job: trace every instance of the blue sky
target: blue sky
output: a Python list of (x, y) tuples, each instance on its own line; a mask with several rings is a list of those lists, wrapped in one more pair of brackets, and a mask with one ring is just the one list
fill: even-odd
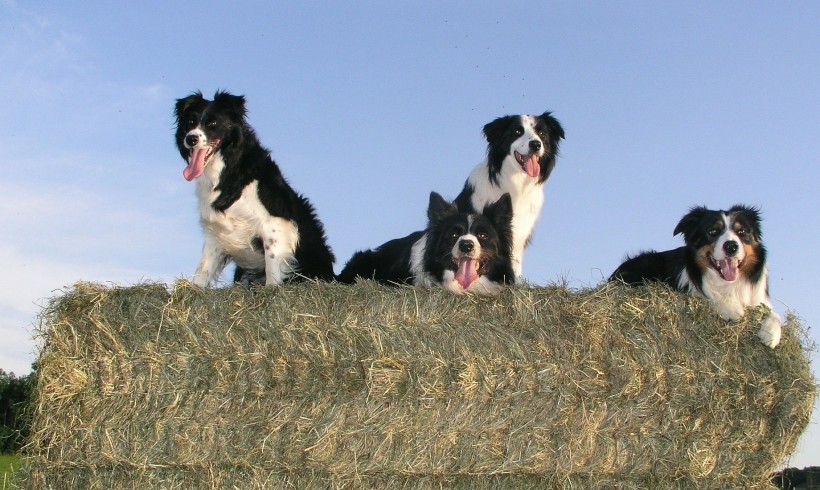
[[(80, 279), (126, 285), (144, 280), (169, 282), (192, 275), (202, 246), (192, 185), (180, 176), (184, 165), (173, 144), (173, 101), (198, 89), (210, 96), (217, 88), (247, 95), (250, 121), (294, 187), (313, 201), (337, 256), (337, 272), (354, 250), (376, 245), (423, 227), (429, 191), (453, 198), (486, 151), (480, 128), (499, 115), (553, 111), (568, 135), (546, 190), (546, 204), (524, 263), (524, 276), (535, 285), (565, 280), (577, 288), (596, 286), (629, 251), (676, 248), (682, 242), (671, 233), (680, 217), (694, 204), (724, 209), (738, 202), (761, 207), (770, 262), (770, 288), (777, 311), (796, 313), (809, 327), (812, 340), (820, 340), (818, 189), (820, 181), (820, 62), (820, 2), (481, 2), (232, 2), (229, 7), (213, 2), (56, 2), (0, 0), (0, 149), (0, 227), (3, 231), (0, 256), (6, 272), (0, 280), (0, 369), (26, 373), (37, 351), (31, 336), (38, 311), (47, 299)], [(787, 464), (800, 467), (820, 464), (820, 422), (816, 416), (798, 452)]]

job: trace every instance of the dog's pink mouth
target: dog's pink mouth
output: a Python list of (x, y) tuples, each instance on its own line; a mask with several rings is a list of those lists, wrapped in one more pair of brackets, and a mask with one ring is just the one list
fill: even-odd
[(709, 254), (709, 260), (714, 269), (716, 269), (721, 277), (727, 282), (731, 282), (736, 280), (738, 276), (739, 270), (743, 262), (736, 258), (728, 258), (721, 260), (716, 260)]
[(481, 264), (480, 260), (465, 256), (464, 256), (459, 258), (454, 258), (453, 261), (457, 266), (457, 270), (455, 274), (455, 279), (463, 289), (468, 289), (479, 277), (479, 271)]
[(187, 181), (191, 181), (200, 176), (203, 172), (205, 167), (217, 148), (221, 140), (216, 139), (213, 143), (203, 148), (192, 148), (188, 160), (188, 165), (183, 172), (183, 176)]
[(540, 173), (540, 162), (538, 154), (531, 154), (523, 155), (516, 151), (514, 151), (514, 156), (516, 160), (521, 166), (522, 168), (530, 177), (535, 178), (539, 177)]

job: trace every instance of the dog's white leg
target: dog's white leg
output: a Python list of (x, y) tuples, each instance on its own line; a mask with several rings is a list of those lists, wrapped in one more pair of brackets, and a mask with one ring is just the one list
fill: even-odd
[[(771, 348), (775, 348), (780, 342), (782, 334), (782, 322), (780, 316), (774, 311), (767, 291), (767, 287), (763, 286), (758, 288), (755, 292), (757, 296), (752, 300), (754, 306), (762, 304), (769, 308), (770, 314), (763, 320), (758, 336), (765, 345)], [(765, 281), (760, 284), (767, 284)]]
[(217, 277), (222, 271), (227, 263), (227, 257), (222, 247), (215, 238), (206, 232), (203, 246), (201, 259), (193, 278), (192, 282), (198, 286), (203, 287), (209, 286)]
[(765, 345), (771, 348), (775, 348), (780, 343), (782, 332), (781, 320), (779, 315), (776, 312), (772, 311), (768, 317), (764, 320), (758, 333), (758, 336)]
[(523, 266), (522, 268), (523, 256), (524, 249), (526, 246), (526, 242), (518, 243), (514, 242), (511, 247), (510, 260), (511, 258), (511, 265), (515, 276), (516, 282), (520, 281), (522, 276)]
[(282, 218), (270, 217), (262, 226), (261, 235), (264, 247), (266, 280), (266, 285), (277, 285), (281, 284), (294, 273), (298, 265), (295, 259), (294, 254), (299, 238), (297, 228), (293, 222)]
[(513, 271), (515, 276), (516, 282), (520, 282), (522, 275), (522, 260), (520, 255), (513, 253), (511, 256), (511, 263)]

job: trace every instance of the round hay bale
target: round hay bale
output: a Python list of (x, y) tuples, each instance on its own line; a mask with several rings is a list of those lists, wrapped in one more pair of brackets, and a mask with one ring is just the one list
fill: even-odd
[(738, 322), (721, 321), (706, 302), (657, 286), (634, 289), (612, 284), (573, 292), (562, 286), (509, 288), (497, 297), (454, 296), (438, 290), (381, 287), (366, 280), (353, 286), (309, 283), (251, 290), (239, 288), (203, 289), (181, 280), (169, 291), (164, 285), (148, 284), (122, 288), (80, 283), (53, 300), (41, 316), (42, 352), (39, 359), (33, 427), (22, 482), (30, 488), (597, 488), (766, 487), (769, 474), (791, 453), (810, 419), (816, 387), (810, 371), (803, 327), (795, 316), (787, 316), (783, 344), (774, 351), (760, 344), (755, 334), (765, 311), (756, 309)]

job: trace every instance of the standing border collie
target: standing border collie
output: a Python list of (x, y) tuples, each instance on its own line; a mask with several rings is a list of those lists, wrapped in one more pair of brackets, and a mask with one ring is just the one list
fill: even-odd
[(609, 280), (621, 280), (631, 285), (639, 285), (647, 280), (664, 282), (674, 288), (708, 299), (723, 319), (735, 320), (743, 316), (747, 307), (766, 305), (772, 311), (762, 324), (758, 336), (764, 344), (772, 348), (779, 344), (781, 336), (781, 323), (779, 315), (773, 311), (768, 292), (768, 274), (766, 262), (766, 251), (761, 241), (762, 234), (758, 209), (741, 205), (736, 205), (725, 211), (694, 207), (680, 221), (672, 234), (683, 234), (685, 246), (664, 252), (647, 251), (629, 258), (614, 271)]
[(246, 271), (250, 276), (265, 277), (265, 285), (277, 285), (292, 277), (304, 277), (332, 281), (334, 256), (326, 241), (324, 229), (309, 201), (294, 191), (286, 181), (278, 167), (246, 121), (245, 98), (218, 90), (212, 101), (206, 100), (199, 91), (176, 102), (176, 143), (182, 158), (188, 162), (182, 176), (189, 181), (195, 181), (204, 240), (201, 259), (192, 281), (199, 286), (208, 286), (220, 275), (229, 260), (233, 260), (237, 266), (236, 278), (240, 279)]
[(516, 279), (520, 279), (522, 272), (523, 253), (531, 238), (544, 201), (543, 187), (555, 165), (560, 140), (566, 136), (559, 122), (547, 111), (539, 116), (527, 115), (509, 115), (498, 118), (484, 126), (483, 132), (488, 142), (488, 157), (471, 172), (455, 202), (462, 212), (478, 212), (486, 206), (496, 201), (505, 193), (510, 194), (513, 210), (512, 233), (512, 262)]
[(511, 259), (511, 228), (512, 209), (509, 195), (505, 194), (497, 201), (485, 207), (481, 214), (460, 212), (454, 204), (449, 203), (437, 193), (431, 192), (428, 210), (428, 225), (426, 230), (415, 232), (405, 237), (389, 241), (373, 250), (355, 252), (337, 278), (342, 283), (353, 283), (357, 277), (376, 280), (385, 284), (410, 284), (426, 287), (440, 286), (456, 294), (467, 292), (490, 295), (499, 293), (503, 285), (515, 282)]

